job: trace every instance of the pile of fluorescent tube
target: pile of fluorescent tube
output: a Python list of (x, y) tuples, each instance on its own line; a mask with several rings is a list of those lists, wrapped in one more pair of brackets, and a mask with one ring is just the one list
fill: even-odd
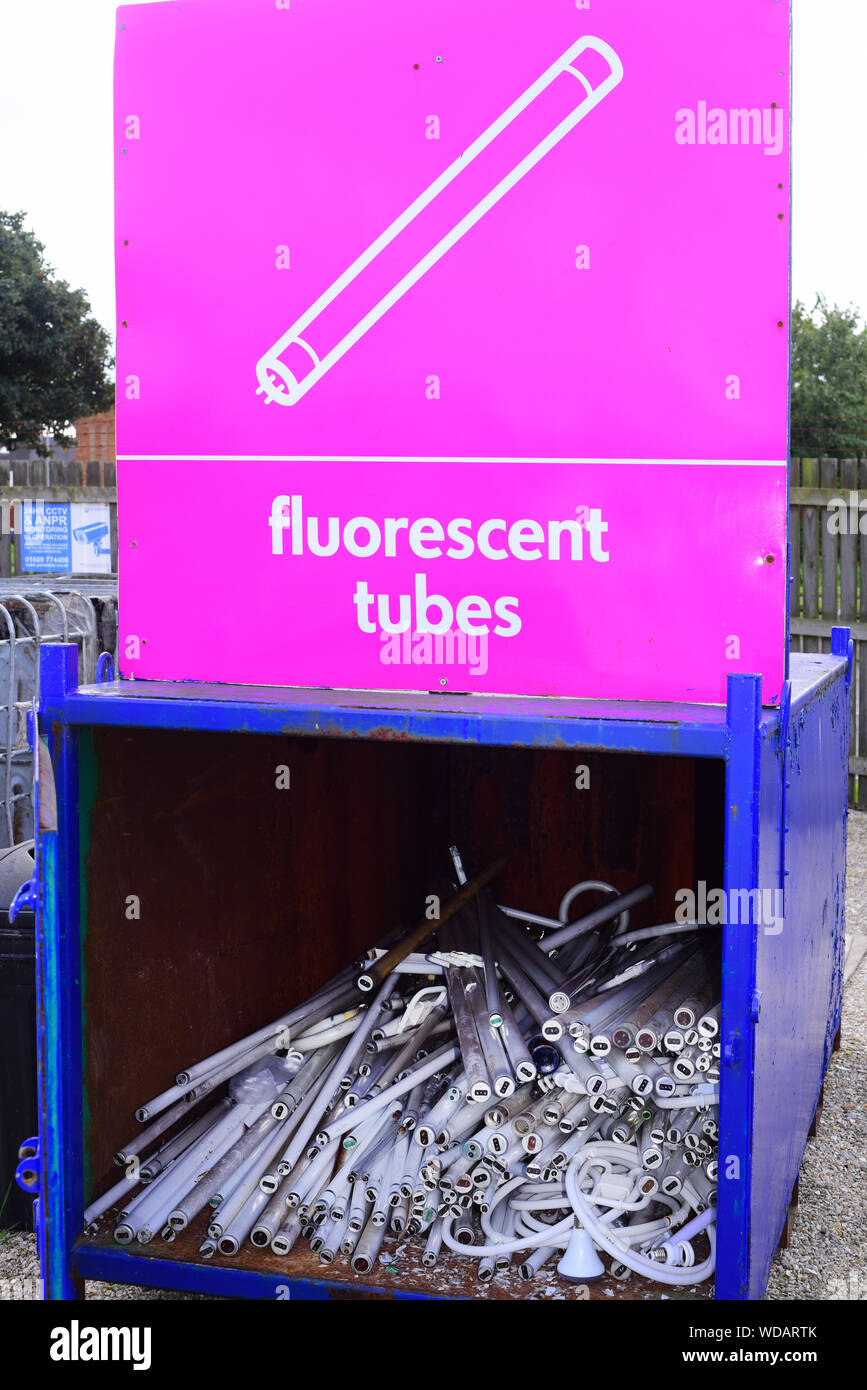
[[(484, 1283), (513, 1266), (528, 1281), (550, 1262), (569, 1281), (580, 1284), (606, 1271), (622, 1279), (634, 1273), (676, 1286), (708, 1279), (714, 1269), (719, 1078), (719, 995), (704, 950), (707, 928), (671, 923), (629, 931), (629, 910), (653, 895), (649, 884), (624, 894), (597, 880), (575, 885), (565, 896), (556, 919), (497, 905), (489, 886), (503, 865), (499, 862), (468, 882), (457, 849), (451, 849), (451, 895), (443, 898), (437, 919), (391, 937), (280, 1018), (178, 1073), (174, 1083), (135, 1112), (140, 1132), (115, 1155), (126, 1175), (84, 1212), (88, 1229), (110, 1210), (118, 1243), (173, 1242), (188, 1225), (201, 1235), (200, 1258), (232, 1257), (246, 1245), (286, 1256), (303, 1239), (324, 1265), (345, 1260), (358, 1275), (373, 1271), (386, 1237), (419, 1238), (423, 1265), (433, 1267), (447, 1251), (474, 1263)], [(588, 911), (568, 920), (583, 895)]]

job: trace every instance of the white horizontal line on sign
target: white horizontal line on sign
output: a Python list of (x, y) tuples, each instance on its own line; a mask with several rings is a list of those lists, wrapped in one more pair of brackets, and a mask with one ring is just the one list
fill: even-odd
[(661, 458), (591, 458), (524, 456), (468, 456), (343, 455), (326, 456), (304, 455), (203, 454), (197, 455), (172, 454), (146, 455), (137, 454), (119, 455), (117, 461), (193, 461), (300, 462), (369, 462), (442, 463), (554, 463), (662, 466), (786, 467), (786, 460), (671, 459)]

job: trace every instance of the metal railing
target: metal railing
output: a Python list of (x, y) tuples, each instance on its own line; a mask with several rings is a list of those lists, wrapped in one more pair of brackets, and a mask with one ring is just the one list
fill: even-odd
[(84, 593), (72, 588), (42, 588), (35, 584), (0, 580), (0, 849), (33, 838), (33, 758), (28, 739), (27, 713), (34, 708), (39, 694), (40, 647), (45, 643), (77, 643), (79, 650), (79, 673), (81, 684), (94, 682), (97, 658), (103, 647), (113, 652), (116, 640), (116, 594), (107, 588), (105, 592)]

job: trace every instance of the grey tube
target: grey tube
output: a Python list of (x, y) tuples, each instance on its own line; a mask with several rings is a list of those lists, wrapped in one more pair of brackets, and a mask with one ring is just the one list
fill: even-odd
[(554, 990), (563, 988), (565, 979), (563, 972), (547, 955), (543, 948), (533, 943), (524, 931), (504, 914), (499, 913), (498, 930), (494, 936), (494, 951), (497, 956), (500, 946), (505, 942), (539, 992), (546, 997)]
[(463, 1065), (467, 1076), (467, 1091), (478, 1100), (487, 1099), (492, 1093), (482, 1048), (466, 991), (468, 972), (449, 967), (445, 973), (452, 1013), (455, 1020)]
[(517, 1081), (521, 1087), (531, 1082), (537, 1077), (537, 1068), (526, 1045), (520, 1028), (511, 1007), (505, 999), (501, 999), (502, 1024), (499, 1030), (507, 1056)]
[(495, 1096), (507, 1096), (515, 1090), (515, 1083), (501, 1034), (501, 1028), (494, 1029), (490, 1023), (482, 975), (474, 968), (467, 971), (467, 997), (474, 1019), (478, 1038), (484, 1055), (485, 1066)]
[(294, 1112), (311, 1090), (323, 1072), (336, 1055), (340, 1044), (336, 1042), (321, 1049), (315, 1050), (308, 1054), (303, 1064), (273, 1103), (270, 1112), (278, 1119), (284, 1119)]
[(500, 992), (496, 969), (493, 942), (492, 922), (494, 911), (494, 905), (487, 892), (479, 895), (480, 937), (480, 945), (483, 962), (483, 975), (485, 987), (485, 999), (490, 1027), (499, 1028), (502, 1022), (502, 1013)]
[(526, 974), (519, 959), (505, 941), (501, 941), (498, 946), (498, 961), (503, 974), (507, 977), (524, 1006), (535, 1020), (540, 1030), (550, 1016), (550, 1009), (546, 998), (539, 991)]
[(250, 1155), (266, 1135), (277, 1127), (278, 1121), (267, 1111), (255, 1121), (227, 1152), (175, 1208), (179, 1220), (184, 1217), (187, 1224), (197, 1212), (219, 1192), (222, 1182), (234, 1172), (240, 1162)]
[(180, 1118), (191, 1111), (196, 1102), (183, 1098), (160, 1114), (145, 1129), (141, 1130), (126, 1144), (117, 1151), (113, 1160), (118, 1166), (125, 1166), (134, 1158), (139, 1157), (153, 1140), (158, 1138)]
[(366, 1018), (362, 1019), (358, 1029), (326, 1074), (319, 1096), (322, 1106), (311, 1106), (300, 1122), (280, 1160), (290, 1166), (295, 1164), (313, 1133), (344, 1072), (346, 1060), (356, 1049), (356, 1042), (360, 1043), (370, 1034), (377, 1020), (382, 1002), (390, 992), (393, 983), (386, 977), (370, 1007)]
[(609, 922), (620, 915), (624, 911), (628, 910), (651, 897), (654, 891), (652, 885), (645, 884), (629, 892), (613, 897), (596, 908), (559, 929), (552, 932), (544, 938), (542, 945), (547, 952), (559, 948), (583, 934)]
[(189, 1125), (178, 1135), (153, 1154), (141, 1168), (140, 1173), (143, 1181), (150, 1181), (163, 1171), (171, 1162), (188, 1148), (197, 1139), (217, 1122), (227, 1110), (231, 1109), (235, 1103), (230, 1097), (225, 1097), (203, 1115)]

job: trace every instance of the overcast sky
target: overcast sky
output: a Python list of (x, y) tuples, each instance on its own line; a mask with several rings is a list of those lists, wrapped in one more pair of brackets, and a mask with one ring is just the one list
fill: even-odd
[[(4, 57), (0, 97), (0, 208), (24, 211), (59, 275), (88, 294), (95, 316), (114, 333), (112, 213), (112, 64), (115, 0), (0, 0), (0, 52)], [(794, 0), (794, 295), (810, 302), (819, 291), (838, 304), (852, 303), (867, 314), (867, 203), (864, 148), (867, 131), (864, 68), (867, 45), (867, 0)]]

